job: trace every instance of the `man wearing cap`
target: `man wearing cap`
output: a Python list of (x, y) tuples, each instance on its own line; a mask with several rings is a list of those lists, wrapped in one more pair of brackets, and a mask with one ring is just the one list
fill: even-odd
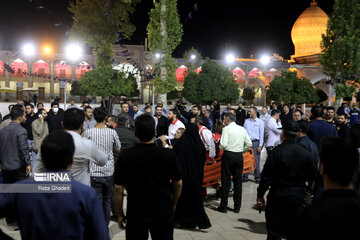
[(270, 191), (268, 195), (265, 214), (267, 230), (268, 234), (267, 239), (280, 239), (285, 235), (287, 239), (293, 239), (294, 220), (298, 210), (304, 203), (304, 198), (305, 190), (310, 187), (316, 176), (316, 169), (310, 152), (300, 145), (296, 143), (296, 139), (299, 133), (299, 124), (291, 119), (283, 123), (283, 131), (281, 135), (282, 144), (270, 151), (262, 172), (259, 186), (257, 190), (257, 204), (259, 208), (263, 208), (265, 204), (264, 197), (266, 191), (270, 188)]

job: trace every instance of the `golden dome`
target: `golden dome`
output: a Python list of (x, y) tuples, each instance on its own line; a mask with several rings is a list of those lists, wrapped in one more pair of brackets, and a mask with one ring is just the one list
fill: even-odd
[(320, 44), (322, 40), (322, 34), (326, 34), (327, 23), (329, 19), (328, 15), (319, 7), (317, 5), (316, 1), (314, 0), (311, 4), (298, 18), (293, 26), (291, 33), (292, 40), (295, 47), (295, 56), (301, 56), (306, 55), (317, 54), (321, 53)]

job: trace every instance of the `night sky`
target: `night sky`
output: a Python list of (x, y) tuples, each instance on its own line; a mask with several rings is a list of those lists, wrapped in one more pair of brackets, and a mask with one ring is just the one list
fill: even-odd
[[(248, 57), (252, 54), (259, 58), (262, 54), (270, 54), (277, 53), (287, 59), (295, 52), (290, 35), (292, 26), (297, 18), (310, 4), (311, 0), (276, 0), (272, 1), (244, 0), (224, 0), (220, 1), (210, 0), (178, 0), (179, 13), (184, 30), (184, 34), (182, 42), (174, 53), (174, 57), (181, 57), (185, 51), (193, 47), (201, 52), (203, 56), (215, 59), (223, 59), (227, 53), (231, 52), (240, 57)], [(38, 49), (45, 45), (50, 45), (58, 52), (62, 52), (68, 38), (66, 34), (71, 28), (72, 21), (71, 16), (67, 9), (70, 0), (1, 0), (0, 15), (0, 49), (13, 50), (20, 50), (23, 43), (30, 41), (37, 44)], [(137, 29), (132, 38), (124, 43), (131, 44), (143, 44), (146, 36), (146, 27), (148, 23), (148, 13), (152, 6), (153, 0), (144, 0), (136, 6), (136, 11), (132, 18), (132, 22), (136, 25)], [(327, 14), (331, 14), (334, 0), (317, 0), (318, 4)], [(198, 11), (194, 11), (194, 5), (197, 1)], [(191, 12), (192, 18), (188, 17)]]

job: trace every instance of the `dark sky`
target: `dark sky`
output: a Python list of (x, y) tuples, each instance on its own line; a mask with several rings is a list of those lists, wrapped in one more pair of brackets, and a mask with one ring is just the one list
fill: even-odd
[[(310, 4), (311, 0), (275, 0), (271, 1), (247, 0), (178, 0), (179, 11), (184, 30), (183, 40), (174, 53), (174, 57), (181, 57), (185, 51), (193, 47), (201, 52), (203, 56), (221, 60), (227, 52), (232, 52), (241, 57), (248, 57), (251, 53), (258, 57), (263, 54), (277, 53), (288, 59), (290, 55), (294, 53), (294, 49), (290, 35), (292, 26), (297, 18)], [(71, 28), (72, 19), (67, 7), (71, 0), (1, 0), (0, 15), (0, 49), (19, 50), (24, 42), (31, 41), (40, 47), (46, 44), (52, 45), (57, 52), (61, 52), (67, 40), (66, 32)], [(146, 27), (148, 23), (148, 12), (152, 6), (153, 0), (144, 0), (137, 7), (132, 19), (137, 28), (131, 40), (124, 43), (141, 44), (146, 36)], [(318, 4), (326, 13), (330, 14), (334, 0), (317, 0)], [(197, 13), (193, 8), (196, 2), (198, 7)], [(191, 11), (192, 19), (186, 19)], [(56, 28), (55, 24), (62, 24)]]

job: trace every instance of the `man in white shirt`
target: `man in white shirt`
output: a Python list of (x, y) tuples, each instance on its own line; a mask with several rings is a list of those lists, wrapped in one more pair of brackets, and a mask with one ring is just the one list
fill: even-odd
[(170, 109), (168, 113), (168, 118), (171, 123), (170, 124), (168, 130), (168, 135), (169, 139), (173, 139), (175, 136), (176, 132), (178, 128), (185, 128), (185, 125), (178, 119), (179, 117), (179, 113), (178, 111), (174, 109)]
[(210, 158), (214, 158), (216, 154), (215, 143), (213, 137), (212, 132), (204, 126), (202, 125), (203, 123), (203, 121), (201, 117), (200, 116), (196, 116), (195, 119), (195, 123), (198, 125), (199, 129), (199, 133), (200, 137), (204, 144), (207, 154)]
[(234, 193), (233, 197), (234, 203), (234, 213), (239, 213), (240, 212), (242, 196), (242, 184), (243, 162), (243, 153), (252, 146), (252, 142), (249, 136), (244, 128), (240, 126), (235, 123), (236, 119), (235, 115), (228, 113), (224, 115), (224, 126), (220, 142), (220, 149), (224, 150), (221, 160), (221, 183), (222, 187), (221, 192), (221, 199), (220, 206), (216, 209), (223, 213), (227, 213), (228, 199), (231, 175), (233, 177), (234, 189)]
[(266, 128), (266, 142), (265, 144), (267, 152), (268, 153), (270, 152), (272, 148), (273, 148), (281, 143), (280, 138), (282, 131), (280, 128), (282, 128), (282, 126), (280, 118), (280, 111), (275, 109), (274, 108), (271, 112), (271, 118), (268, 120)]
[[(63, 121), (63, 127), (68, 133), (72, 135), (74, 142), (75, 146), (75, 150), (73, 164), (70, 171), (74, 179), (86, 185), (90, 186), (90, 171), (89, 166), (91, 162), (96, 164), (100, 166), (104, 166), (108, 160), (109, 156), (106, 154), (98, 150), (97, 146), (90, 140), (82, 137), (80, 134), (82, 130), (85, 117), (84, 112), (80, 109), (72, 108), (64, 112)], [(38, 154), (35, 163), (34, 172), (44, 172), (45, 168), (43, 162), (41, 158), (41, 148), (40, 150), (40, 154)]]

